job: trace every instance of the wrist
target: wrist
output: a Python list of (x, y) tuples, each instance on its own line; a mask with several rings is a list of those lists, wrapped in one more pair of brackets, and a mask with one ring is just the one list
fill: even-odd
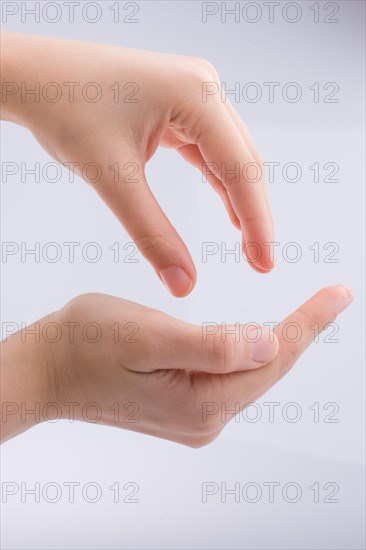
[(1, 120), (5, 120), (14, 122), (18, 122), (18, 115), (20, 99), (20, 87), (22, 78), (21, 73), (21, 65), (23, 57), (22, 53), (18, 51), (20, 35), (13, 33), (4, 31), (1, 35)]
[(37, 37), (4, 31), (1, 35), (1, 120), (10, 121), (28, 127), (30, 124), (33, 110), (40, 102), (37, 96), (37, 88), (42, 74), (45, 69), (42, 59), (42, 51), (48, 47), (43, 43), (42, 37)]
[(1, 410), (1, 442), (5, 441), (25, 431), (47, 419), (44, 413), (47, 404), (51, 402), (50, 382), (53, 373), (55, 377), (54, 365), (56, 364), (55, 345), (49, 342), (44, 329), (46, 323), (50, 321), (49, 316), (21, 330), (4, 340), (0, 345), (1, 365), (0, 374), (1, 382), (0, 386)]

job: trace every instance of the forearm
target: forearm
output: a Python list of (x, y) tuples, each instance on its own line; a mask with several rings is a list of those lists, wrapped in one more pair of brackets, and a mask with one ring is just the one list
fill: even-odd
[(43, 372), (45, 359), (44, 343), (31, 331), (37, 331), (37, 324), (27, 327), (27, 334), (20, 331), (0, 342), (0, 356), (1, 360), (0, 375), (1, 430), (1, 443), (25, 431), (41, 421), (39, 413), (45, 401), (44, 380)]
[[(52, 95), (59, 84), (60, 77), (58, 73), (60, 67), (65, 66), (70, 56), (70, 52), (65, 45), (65, 51), (60, 54), (57, 47), (60, 41), (47, 37), (35, 36), (9, 32), (2, 32), (1, 37), (1, 120), (7, 120), (31, 127), (39, 117), (46, 115), (43, 110), (46, 103), (55, 109), (55, 103)], [(48, 92), (50, 97), (45, 101), (44, 95)], [(47, 91), (47, 84), (54, 88)]]
[(21, 34), (2, 31), (1, 36), (1, 116), (1, 120), (6, 120), (19, 123), (22, 123), (22, 114), (23, 112), (21, 98), (21, 89), (22, 83), (25, 83), (27, 79), (27, 66), (29, 69), (29, 38)]

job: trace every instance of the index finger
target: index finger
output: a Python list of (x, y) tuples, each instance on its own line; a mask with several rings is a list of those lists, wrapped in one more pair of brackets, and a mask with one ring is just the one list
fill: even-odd
[(306, 349), (314, 341), (315, 335), (314, 327), (318, 326), (320, 332), (342, 312), (353, 300), (353, 295), (351, 290), (343, 285), (323, 288), (283, 321), (274, 330), (279, 342), (279, 351), (276, 357), (267, 365), (256, 370), (229, 374), (226, 380), (228, 384), (227, 390), (232, 396), (241, 393), (240, 399), (243, 407), (259, 398), (263, 394), (287, 373)]

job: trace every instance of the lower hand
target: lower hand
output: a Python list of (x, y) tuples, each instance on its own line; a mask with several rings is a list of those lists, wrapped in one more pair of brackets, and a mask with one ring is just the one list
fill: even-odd
[[(322, 289), (274, 329), (274, 335), (265, 327), (252, 331), (245, 325), (240, 326), (240, 339), (236, 342), (233, 334), (210, 333), (197, 326), (173, 318), (161, 312), (122, 299), (100, 294), (86, 294), (73, 299), (60, 310), (39, 321), (38, 331), (45, 336), (39, 343), (21, 342), (21, 331), (2, 342), (4, 359), (2, 369), (3, 397), (8, 402), (26, 401), (28, 410), (37, 401), (43, 406), (48, 403), (57, 403), (66, 419), (69, 412), (64, 403), (78, 403), (74, 411), (75, 419), (85, 420), (81, 412), (86, 404), (94, 402), (100, 412), (100, 423), (126, 428), (196, 447), (206, 444), (215, 439), (224, 427), (220, 414), (210, 414), (215, 407), (207, 408), (207, 404), (225, 404), (226, 410), (244, 407), (257, 399), (282, 377), (293, 365), (314, 338), (314, 323), (322, 330), (353, 300), (350, 291), (341, 285)], [(31, 426), (17, 424), (15, 415), (9, 415), (2, 431), (5, 440)], [(296, 327), (298, 338), (291, 333), (291, 327)], [(119, 410), (116, 418), (116, 406)]]

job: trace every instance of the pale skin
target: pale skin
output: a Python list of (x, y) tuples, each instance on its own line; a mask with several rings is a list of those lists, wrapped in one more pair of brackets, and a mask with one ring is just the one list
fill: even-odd
[[(243, 122), (230, 104), (222, 101), (220, 94), (210, 95), (202, 102), (202, 85), (206, 82), (219, 84), (219, 77), (210, 63), (201, 59), (101, 45), (3, 33), (2, 42), (2, 96), (2, 119), (20, 124), (28, 128), (54, 159), (64, 164), (74, 163), (76, 173), (83, 175), (82, 167), (93, 161), (101, 168), (102, 177), (93, 186), (119, 219), (173, 295), (181, 297), (191, 292), (196, 280), (195, 267), (186, 247), (153, 196), (144, 175), (144, 167), (159, 145), (174, 148), (189, 162), (201, 169), (203, 164), (214, 163), (232, 169), (235, 163), (264, 165)], [(289, 370), (314, 337), (314, 323), (323, 329), (352, 301), (352, 292), (344, 286), (333, 286), (320, 291), (284, 322), (296, 322), (301, 328), (301, 338), (291, 343), (282, 333), (283, 325), (276, 328), (273, 334), (264, 328), (257, 343), (242, 336), (238, 343), (229, 336), (223, 342), (220, 332), (203, 339), (202, 328), (172, 318), (163, 313), (117, 298), (97, 294), (77, 297), (60, 310), (39, 321), (38, 329), (52, 322), (63, 328), (60, 339), (53, 343), (42, 337), (37, 341), (19, 331), (1, 344), (1, 380), (2, 416), (1, 437), (4, 441), (38, 424), (31, 415), (22, 418), (21, 405), (30, 410), (38, 403), (41, 409), (49, 402), (58, 403), (67, 419), (64, 403), (77, 402), (74, 418), (81, 420), (80, 407), (89, 402), (97, 402), (103, 412), (99, 422), (135, 430), (198, 448), (215, 439), (224, 427), (220, 414), (203, 414), (203, 403), (225, 404), (226, 408), (244, 407), (258, 398)], [(238, 180), (224, 177), (220, 167), (208, 179), (222, 199), (232, 222), (242, 232), (243, 248), (249, 263), (258, 272), (268, 272), (274, 266), (269, 247), (263, 244), (273, 242), (273, 224), (263, 177), (254, 183), (241, 174)], [(38, 82), (42, 91), (50, 83), (79, 83), (73, 90), (73, 102), (66, 93), (56, 102), (45, 101), (41, 93), (39, 101), (22, 100), (22, 83), (30, 90)], [(138, 103), (117, 101), (109, 88), (116, 82), (138, 84)], [(66, 328), (72, 323), (80, 326), (96, 322), (103, 333), (98, 342), (88, 342), (77, 329), (72, 340)], [(136, 424), (116, 419), (110, 408), (114, 403), (135, 403), (138, 408)], [(116, 163), (123, 167), (129, 162), (138, 167), (136, 181), (116, 180), (110, 166)], [(118, 339), (110, 328), (116, 323), (123, 328), (130, 323), (138, 327), (135, 343)], [(86, 101), (82, 94), (83, 85), (97, 81), (103, 92), (100, 100), (94, 103)]]
[[(260, 361), (252, 360), (256, 338), (243, 331), (237, 342), (232, 334), (224, 337), (221, 331), (206, 336), (201, 326), (195, 326), (173, 318), (163, 313), (122, 299), (100, 294), (87, 294), (78, 297), (29, 328), (40, 335), (38, 342), (33, 335), (20, 331), (1, 342), (2, 414), (1, 436), (4, 441), (55, 415), (55, 408), (48, 409), (47, 404), (56, 402), (65, 419), (91, 421), (81, 412), (88, 403), (96, 403), (101, 414), (98, 422), (167, 439), (193, 447), (203, 446), (216, 438), (233, 415), (220, 416), (221, 407), (235, 411), (235, 407), (243, 408), (249, 403), (254, 402), (289, 370), (314, 338), (314, 324), (322, 330), (352, 301), (352, 292), (344, 286), (333, 286), (321, 290), (274, 329), (274, 339), (264, 327), (262, 333), (266, 345)], [(36, 410), (37, 402), (40, 412), (38, 419), (32, 414), (22, 416), (22, 410)], [(83, 335), (82, 331), (90, 322), (98, 326)], [(69, 403), (77, 403), (71, 414)], [(116, 403), (119, 411), (116, 418)]]
[[(200, 169), (207, 165), (218, 174), (209, 176), (209, 181), (222, 199), (232, 222), (242, 232), (243, 246), (251, 266), (259, 272), (267, 272), (273, 268), (273, 259), (266, 243), (274, 242), (273, 225), (264, 178), (253, 182), (254, 175), (243, 168), (250, 162), (262, 167), (262, 161), (244, 123), (228, 101), (223, 102), (220, 93), (203, 94), (221, 81), (214, 68), (207, 60), (182, 56), (96, 44), (4, 33), (3, 39), (2, 79), (9, 84), (2, 89), (2, 118), (26, 126), (52, 157), (61, 163), (79, 163), (73, 170), (82, 176), (82, 168), (90, 162), (97, 163), (103, 176), (84, 173), (90, 180), (97, 179), (92, 185), (122, 223), (158, 275), (174, 295), (180, 297), (187, 295), (196, 283), (196, 269), (184, 243), (153, 196), (144, 174), (145, 165), (159, 146), (174, 148), (188, 161)], [(97, 102), (91, 102), (86, 99), (88, 83), (96, 82), (101, 95)], [(39, 98), (25, 93), (25, 89), (34, 89), (38, 84), (40, 92)], [(57, 96), (56, 88), (46, 86), (53, 81), (62, 94), (58, 101), (52, 102)], [(111, 88), (117, 81), (120, 88), (118, 99)], [(118, 184), (115, 180), (115, 171), (109, 167), (119, 165)], [(97, 97), (97, 91), (90, 88), (90, 97)], [(230, 175), (236, 164), (240, 174)], [(245, 243), (255, 243), (246, 249)], [(173, 173), (171, 185), (175, 185)]]

